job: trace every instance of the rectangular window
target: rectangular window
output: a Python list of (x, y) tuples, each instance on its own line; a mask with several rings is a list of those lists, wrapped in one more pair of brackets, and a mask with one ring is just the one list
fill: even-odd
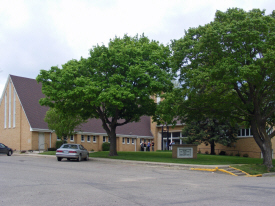
[(110, 137), (108, 135), (108, 141), (110, 144)]
[(88, 134), (87, 138), (87, 142), (90, 142), (90, 136)]
[(72, 141), (73, 143), (74, 139), (74, 135), (71, 135), (70, 137), (70, 141)]
[(125, 138), (122, 138), (122, 143), (125, 144)]
[(107, 137), (103, 136), (103, 142), (106, 142), (106, 138)]
[(81, 142), (84, 142), (84, 135), (81, 135)]
[(251, 129), (249, 128), (245, 128), (247, 129), (240, 129), (238, 132), (238, 136), (244, 137), (247, 136), (252, 136), (253, 135)]
[(245, 129), (242, 129), (242, 131), (241, 136), (245, 136)]
[(13, 97), (14, 95), (13, 100), (13, 127), (15, 127), (16, 119), (16, 97), (15, 88), (13, 92), (14, 92), (14, 94)]
[(130, 144), (130, 140), (131, 139), (127, 138), (127, 144)]
[(57, 140), (60, 141), (62, 139), (58, 136), (57, 135)]
[(134, 138), (132, 138), (132, 144), (134, 144)]
[(9, 128), (11, 128), (11, 81), (9, 84), (9, 121), (8, 119), (9, 123)]
[(142, 139), (140, 139), (140, 143), (142, 143)]
[(93, 141), (95, 144), (96, 140), (96, 136), (93, 136)]
[(5, 106), (4, 110), (5, 108), (4, 115), (4, 128), (8, 127), (7, 126), (7, 91), (5, 94)]

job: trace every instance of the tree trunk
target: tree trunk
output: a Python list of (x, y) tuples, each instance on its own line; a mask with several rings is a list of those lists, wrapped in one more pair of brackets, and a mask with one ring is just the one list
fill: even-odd
[(215, 155), (215, 141), (211, 141), (210, 143), (211, 147), (211, 153), (209, 154), (214, 155)]
[(266, 124), (264, 122), (262, 125), (256, 124), (259, 122), (253, 121), (251, 123), (251, 129), (253, 133), (253, 137), (257, 144), (260, 148), (263, 156), (263, 163), (267, 168), (269, 171), (272, 167), (273, 169), (272, 156), (272, 146), (271, 139), (267, 133), (266, 130)]
[(109, 135), (110, 141), (110, 149), (109, 156), (117, 156), (118, 154), (117, 155), (116, 142), (116, 135), (115, 128), (112, 128)]
[(107, 126), (106, 121), (103, 119), (101, 119), (103, 124), (102, 125), (104, 129), (107, 133), (110, 139), (110, 147), (109, 156), (117, 156), (118, 154), (117, 155), (116, 142), (116, 128), (115, 124), (110, 124), (112, 125)]

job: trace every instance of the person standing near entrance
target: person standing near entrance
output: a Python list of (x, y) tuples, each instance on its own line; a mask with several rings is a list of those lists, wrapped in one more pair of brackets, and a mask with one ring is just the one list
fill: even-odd
[(144, 151), (145, 153), (147, 148), (146, 145), (146, 141), (144, 141)]
[(150, 141), (148, 141), (147, 146), (148, 149), (146, 150), (150, 152)]
[(152, 147), (152, 151), (154, 151), (154, 142), (153, 140), (151, 144)]

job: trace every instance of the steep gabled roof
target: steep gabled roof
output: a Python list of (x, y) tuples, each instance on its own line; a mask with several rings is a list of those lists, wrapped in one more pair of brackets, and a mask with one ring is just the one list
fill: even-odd
[[(24, 111), (30, 124), (30, 127), (37, 130), (47, 130), (49, 125), (43, 120), (49, 107), (41, 106), (38, 100), (46, 96), (42, 92), (42, 84), (33, 79), (10, 75), (13, 84), (16, 92), (18, 96)], [(153, 137), (150, 128), (150, 117), (146, 116), (142, 116), (140, 122), (135, 122), (129, 123), (125, 125), (117, 127), (117, 132), (116, 130), (117, 135), (133, 136), (148, 137)], [(80, 131), (85, 133), (102, 134), (106, 134), (106, 131), (103, 129), (101, 120), (97, 119), (90, 119), (88, 122), (82, 125)]]
[(33, 79), (27, 78), (10, 75), (13, 84), (20, 101), (31, 127), (31, 128), (48, 129), (48, 125), (47, 124), (44, 120), (46, 113), (49, 108), (44, 106), (39, 105), (39, 99), (40, 99), (46, 96), (42, 93), (42, 85), (40, 82), (39, 85), (35, 79)]

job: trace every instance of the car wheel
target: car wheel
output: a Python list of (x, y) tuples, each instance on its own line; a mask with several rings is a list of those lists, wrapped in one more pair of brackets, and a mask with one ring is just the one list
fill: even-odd
[(82, 159), (82, 157), (80, 153), (77, 160), (79, 163)]
[(66, 159), (69, 161), (72, 159), (68, 158)]
[(11, 156), (12, 154), (11, 150), (9, 150), (7, 154), (7, 156)]
[(57, 160), (60, 161), (63, 159), (61, 157), (57, 157)]
[(85, 159), (87, 162), (89, 159), (89, 153), (88, 153)]

